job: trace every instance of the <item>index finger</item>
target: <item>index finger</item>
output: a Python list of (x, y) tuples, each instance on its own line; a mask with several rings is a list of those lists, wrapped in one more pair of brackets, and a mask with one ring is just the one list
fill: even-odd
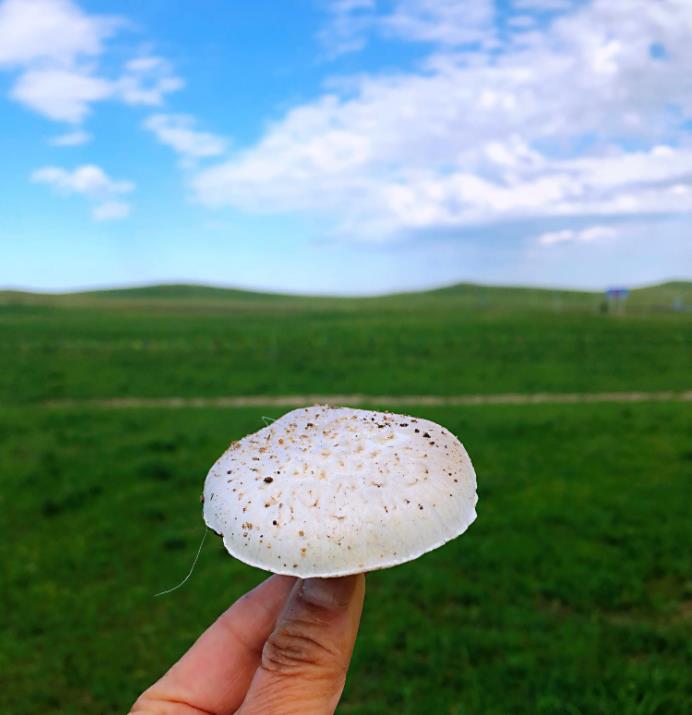
[(151, 705), (165, 703), (176, 704), (218, 714), (232, 713), (240, 707), (253, 676), (260, 662), (263, 645), (272, 631), (278, 615), (295, 581), (294, 577), (272, 576), (237, 601), (208, 628), (178, 662), (158, 681), (142, 694), (133, 707), (131, 713), (145, 713), (151, 710)]

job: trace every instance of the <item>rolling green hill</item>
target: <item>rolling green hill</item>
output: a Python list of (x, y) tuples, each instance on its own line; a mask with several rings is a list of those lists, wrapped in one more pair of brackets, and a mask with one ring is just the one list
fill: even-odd
[(668, 308), (678, 301), (680, 305), (684, 306), (689, 310), (692, 306), (692, 281), (672, 281), (632, 291), (630, 298), (632, 303), (636, 305), (647, 305), (664, 307)]
[(158, 300), (162, 299), (177, 300), (251, 300), (284, 299), (288, 296), (280, 294), (194, 284), (163, 284), (154, 285), (91, 291), (72, 294), (90, 298), (117, 299), (147, 299)]
[[(15, 304), (42, 304), (71, 306), (118, 301), (122, 303), (147, 303), (154, 305), (161, 303), (217, 303), (262, 302), (321, 303), (325, 305), (346, 307), (356, 304), (386, 304), (407, 302), (417, 304), (431, 300), (442, 300), (475, 308), (494, 307), (498, 308), (571, 309), (598, 309), (603, 300), (603, 292), (514, 286), (492, 286), (469, 283), (460, 283), (426, 291), (397, 293), (371, 297), (347, 297), (291, 295), (194, 284), (167, 284), (64, 293), (41, 293), (22, 291), (0, 291), (0, 305)], [(627, 307), (639, 309), (667, 309), (692, 307), (692, 281), (672, 281), (656, 285), (633, 289), (627, 300)]]
[(282, 294), (248, 291), (239, 289), (190, 284), (164, 284), (156, 285), (61, 293), (43, 293), (24, 291), (0, 291), (0, 304), (41, 304), (73, 306), (94, 303), (104, 304), (113, 301), (126, 302), (148, 302), (154, 304), (158, 302), (200, 302), (285, 300), (291, 298)]

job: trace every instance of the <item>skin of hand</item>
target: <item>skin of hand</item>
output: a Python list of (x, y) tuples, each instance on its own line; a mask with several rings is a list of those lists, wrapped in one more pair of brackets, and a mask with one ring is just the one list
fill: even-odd
[(361, 575), (338, 578), (301, 580), (286, 576), (272, 576), (237, 601), (208, 628), (185, 654), (166, 674), (139, 697), (130, 711), (130, 715), (327, 715), (334, 713), (343, 690), (362, 611), (366, 579)]

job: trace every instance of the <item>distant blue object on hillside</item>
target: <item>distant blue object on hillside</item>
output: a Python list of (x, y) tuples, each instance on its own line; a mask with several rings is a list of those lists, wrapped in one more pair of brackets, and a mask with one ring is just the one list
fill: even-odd
[(617, 288), (610, 288), (606, 289), (605, 293), (607, 298), (610, 299), (620, 300), (626, 298), (629, 293), (629, 288), (619, 287)]

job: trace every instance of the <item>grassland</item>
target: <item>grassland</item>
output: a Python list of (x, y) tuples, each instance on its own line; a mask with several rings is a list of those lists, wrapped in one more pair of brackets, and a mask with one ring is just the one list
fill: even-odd
[[(368, 605), (342, 713), (650, 713), (689, 713), (691, 566), (689, 415), (681, 405), (581, 406), (417, 410), (463, 435), (480, 475), (479, 519), (466, 536), (415, 563), (369, 576)], [(198, 498), (204, 471), (229, 440), (262, 425), (260, 410), (99, 413), (23, 409), (5, 412), (0, 421), (0, 461), (5, 499), (2, 548), (7, 580), (2, 590), (2, 611), (8, 618), (0, 636), (0, 712), (21, 715), (38, 712), (89, 713), (124, 712), (130, 700), (173, 660), (218, 612), (262, 576), (228, 557), (216, 539), (208, 542), (190, 584), (169, 596), (153, 600), (152, 594), (178, 581), (188, 568), (201, 534)]]
[[(63, 297), (5, 296), (0, 306), (0, 553), (2, 567), (0, 651), (0, 713), (123, 713), (138, 692), (157, 676), (224, 607), (263, 576), (230, 558), (217, 541), (208, 539), (193, 577), (183, 589), (156, 600), (151, 595), (177, 582), (187, 571), (202, 534), (198, 497), (205, 472), (230, 439), (261, 427), (263, 415), (279, 415), (277, 409), (191, 410), (49, 408), (43, 402), (60, 398), (360, 392), (368, 394), (442, 394), (553, 391), (689, 389), (691, 316), (641, 309), (617, 316), (600, 314), (594, 296), (553, 294), (470, 296), (463, 286), (457, 292), (354, 301), (184, 293)], [(411, 407), (415, 413), (442, 422), (464, 439), (479, 473), (479, 519), (464, 537), (413, 563), (369, 576), (367, 608), (341, 713), (364, 715), (428, 712), (443, 715), (680, 714), (692, 711), (692, 609), (690, 408), (686, 404)]]
[(183, 288), (125, 291), (123, 295), (27, 296), (0, 301), (0, 404), (26, 404), (65, 398), (139, 397), (364, 393), (369, 394), (447, 394), (550, 391), (555, 392), (686, 389), (689, 385), (689, 349), (692, 342), (691, 314), (649, 311), (620, 315), (598, 313), (598, 297), (591, 294), (514, 289), (473, 289), (464, 286), (438, 292), (362, 300), (289, 298), (232, 292), (209, 299), (209, 288), (193, 294)]

